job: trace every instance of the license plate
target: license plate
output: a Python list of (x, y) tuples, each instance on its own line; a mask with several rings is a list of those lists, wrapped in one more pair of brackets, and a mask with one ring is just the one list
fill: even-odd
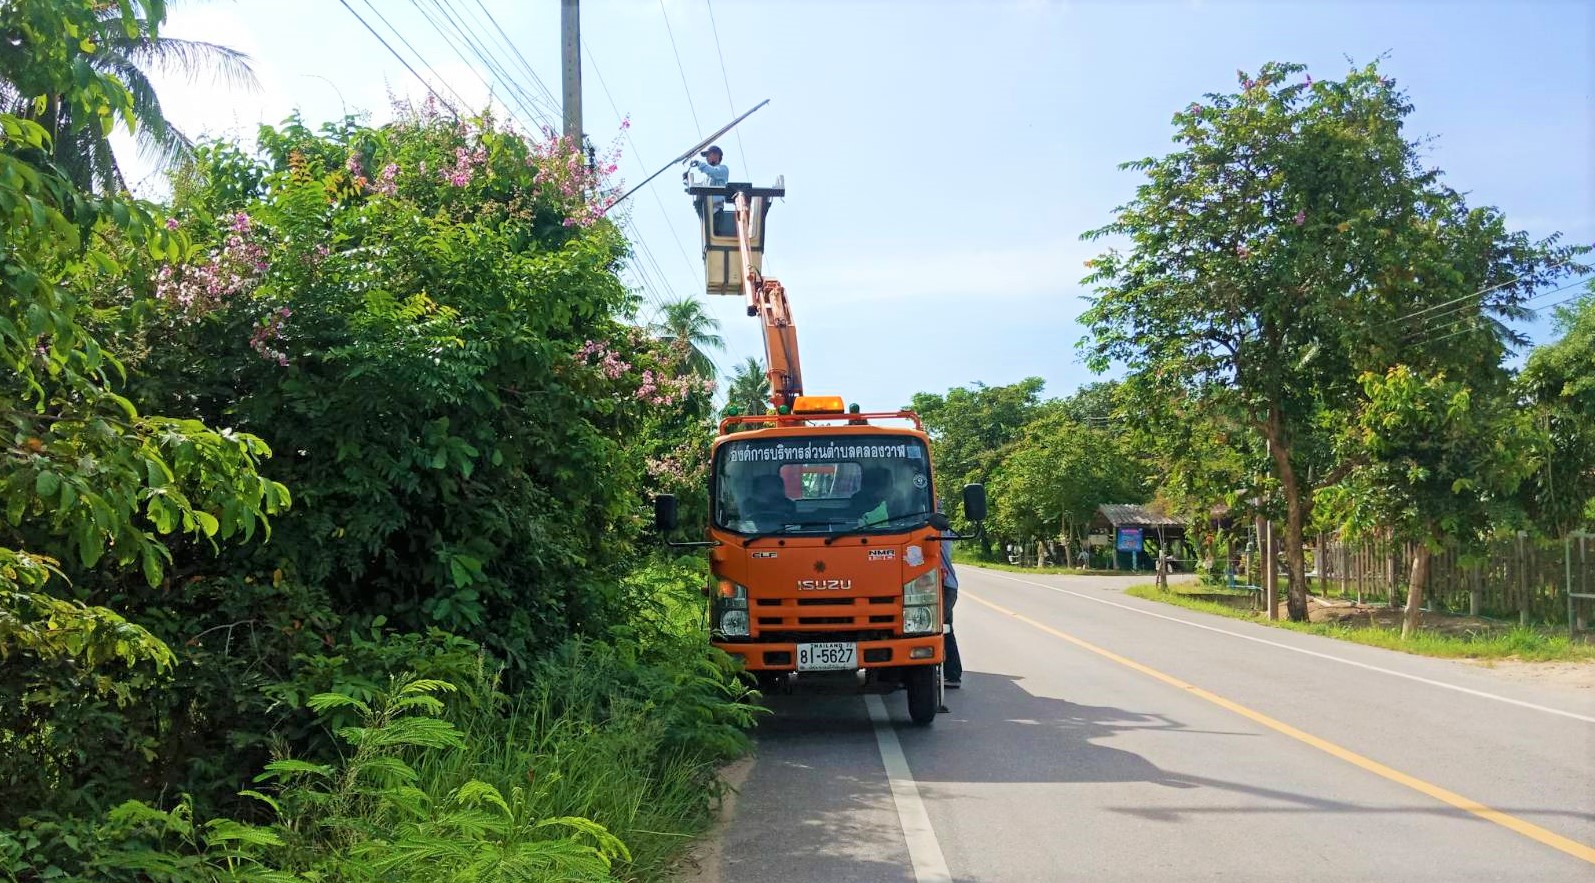
[(797, 670), (802, 671), (839, 670), (857, 670), (857, 644), (843, 642), (797, 644)]

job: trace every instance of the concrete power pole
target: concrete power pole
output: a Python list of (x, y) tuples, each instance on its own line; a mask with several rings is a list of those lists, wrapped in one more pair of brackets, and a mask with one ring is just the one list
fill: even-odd
[(583, 144), (581, 97), (580, 27), (579, 0), (561, 0), (562, 10), (562, 40), (563, 134), (580, 152)]

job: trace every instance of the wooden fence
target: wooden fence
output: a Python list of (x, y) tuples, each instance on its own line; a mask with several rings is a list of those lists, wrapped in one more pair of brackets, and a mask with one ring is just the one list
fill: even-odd
[[(1561, 623), (1582, 631), (1595, 617), (1595, 536), (1583, 532), (1558, 540), (1538, 540), (1524, 536), (1504, 539), (1473, 549), (1449, 549), (1433, 556), (1426, 602), (1430, 609), (1531, 622)], [(1413, 546), (1409, 543), (1377, 542), (1344, 543), (1326, 539), (1308, 549), (1309, 571), (1315, 591), (1363, 601), (1403, 605), (1410, 576)]]

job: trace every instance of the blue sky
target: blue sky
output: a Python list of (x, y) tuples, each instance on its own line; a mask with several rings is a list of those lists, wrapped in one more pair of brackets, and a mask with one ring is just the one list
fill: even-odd
[[(622, 141), (621, 178), (635, 183), (746, 108), (767, 97), (772, 103), (721, 140), (735, 180), (786, 180), (789, 196), (771, 211), (766, 272), (786, 284), (798, 323), (808, 392), (840, 394), (870, 409), (904, 405), (914, 392), (1042, 376), (1057, 395), (1094, 379), (1077, 358), (1084, 263), (1096, 250), (1078, 239), (1131, 195), (1138, 178), (1117, 163), (1170, 150), (1170, 114), (1208, 92), (1233, 88), (1236, 72), (1273, 60), (1302, 62), (1320, 79), (1379, 56), (1415, 102), (1412, 134), (1434, 136), (1429, 157), (1473, 203), (1499, 205), (1515, 228), (1595, 243), (1595, 4), (1579, 0), (1496, 2), (1090, 2), (906, 0), (583, 0), (585, 129), (600, 147), (616, 140), (619, 111), (632, 119), (631, 141)], [(298, 107), (313, 122), (360, 110), (385, 121), (389, 95), (424, 95), (416, 79), (335, 0), (224, 0), (175, 4), (166, 33), (228, 44), (252, 54), (263, 89), (245, 94), (205, 82), (161, 81), (170, 113), (190, 133), (245, 133)], [(644, 246), (628, 275), (649, 302), (702, 292), (696, 225), (678, 173), (670, 170), (629, 200), (628, 225)], [(473, 58), (463, 62), (439, 34), (431, 1), (371, 0), (426, 62), (410, 61), (440, 89), (446, 84), (475, 104), (506, 88)], [(559, 95), (559, 4), (482, 0), (550, 91)], [(756, 322), (742, 313), (740, 298), (710, 298), (728, 342), (723, 368), (762, 351)], [(444, 0), (459, 13), (483, 17), (476, 0)], [(364, 0), (349, 4), (386, 33)], [(1544, 340), (1547, 321), (1527, 327)]]

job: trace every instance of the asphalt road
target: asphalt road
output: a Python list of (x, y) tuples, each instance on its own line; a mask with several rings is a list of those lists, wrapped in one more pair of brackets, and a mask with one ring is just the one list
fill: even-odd
[(959, 638), (965, 662), (964, 690), (948, 693), (949, 710), (929, 729), (908, 725), (902, 694), (867, 700), (847, 687), (769, 698), (774, 712), (758, 729), (756, 754), (699, 876), (727, 883), (853, 881), (1438, 880), (1595, 881), (1595, 694), (1575, 687), (1528, 683), (1460, 662), (1419, 658), (1177, 609), (1123, 596), (1128, 579), (1024, 575), (960, 568)]

